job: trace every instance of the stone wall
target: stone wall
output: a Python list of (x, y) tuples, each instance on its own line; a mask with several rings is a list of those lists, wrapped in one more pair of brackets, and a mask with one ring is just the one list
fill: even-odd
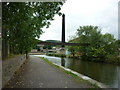
[(16, 57), (12, 58), (5, 60), (2, 61), (2, 86), (3, 88), (12, 77), (14, 75), (15, 71), (17, 71), (20, 67), (25, 61), (26, 60), (25, 55), (17, 55), (19, 56), (14, 56)]

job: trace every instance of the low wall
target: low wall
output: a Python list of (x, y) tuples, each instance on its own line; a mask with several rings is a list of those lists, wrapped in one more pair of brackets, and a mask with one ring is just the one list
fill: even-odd
[(25, 61), (26, 59), (25, 55), (20, 55), (16, 56), (16, 57), (5, 60), (2, 61), (2, 87), (4, 87), (12, 77), (14, 75), (15, 71), (17, 71), (20, 67)]

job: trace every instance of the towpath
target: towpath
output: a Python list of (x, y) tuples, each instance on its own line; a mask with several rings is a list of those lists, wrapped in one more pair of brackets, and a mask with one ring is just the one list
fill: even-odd
[(30, 55), (29, 59), (18, 72), (9, 82), (6, 86), (5, 88), (88, 88), (92, 87), (92, 86), (85, 82), (77, 80), (73, 77), (72, 76), (67, 74), (61, 70), (51, 65), (50, 65), (46, 62), (37, 57)]

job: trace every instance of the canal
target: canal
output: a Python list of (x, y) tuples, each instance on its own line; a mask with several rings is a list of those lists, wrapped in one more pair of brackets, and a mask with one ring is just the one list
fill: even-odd
[(94, 62), (90, 62), (76, 59), (70, 58), (63, 58), (50, 56), (42, 55), (36, 55), (34, 56), (38, 56), (46, 58), (50, 61), (58, 65), (60, 65), (75, 71), (91, 78), (100, 82), (105, 83), (103, 84), (108, 85), (113, 88), (118, 88), (118, 75), (120, 75), (120, 72), (118, 72), (118, 69), (120, 69), (120, 66), (116, 65), (102, 63)]

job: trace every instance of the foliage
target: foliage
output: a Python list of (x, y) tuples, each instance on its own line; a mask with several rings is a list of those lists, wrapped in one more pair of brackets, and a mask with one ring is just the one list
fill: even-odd
[[(79, 54), (81, 53), (78, 53), (79, 48), (78, 46), (68, 46), (67, 49), (68, 47), (68, 51), (70, 51), (71, 55), (70, 54), (70, 58), (72, 54), (72, 58), (73, 56), (74, 58), (77, 53)], [(70, 38), (69, 42), (73, 43), (77, 43), (79, 40), (79, 38), (75, 36), (74, 36)]]
[(6, 39), (8, 41), (10, 46), (14, 52), (15, 53), (22, 53), (29, 52), (31, 49), (37, 42), (36, 38), (40, 38), (40, 36), (43, 32), (42, 29), (45, 25), (47, 29), (48, 28), (51, 20), (54, 20), (54, 15), (56, 14), (61, 15), (60, 11), (61, 7), (64, 4), (61, 2), (9, 2), (10, 3), (6, 2), (2, 3), (2, 23), (3, 29), (6, 29), (7, 31), (7, 36), (3, 38)]
[(88, 43), (91, 45), (89, 46), (72, 46), (68, 47), (68, 49), (71, 53), (71, 54), (75, 53), (73, 54), (77, 54), (77, 55), (82, 57), (82, 59), (90, 60), (94, 60), (103, 61), (107, 58), (107, 55), (117, 55), (117, 44), (116, 40), (113, 35), (109, 34), (110, 33), (102, 34), (101, 31), (98, 26), (80, 26), (79, 29), (77, 29), (76, 37), (74, 39), (70, 40), (69, 41), (69, 42), (80, 43)]
[(67, 56), (63, 54), (51, 53), (47, 53), (46, 55), (50, 56), (61, 57), (65, 57)]

